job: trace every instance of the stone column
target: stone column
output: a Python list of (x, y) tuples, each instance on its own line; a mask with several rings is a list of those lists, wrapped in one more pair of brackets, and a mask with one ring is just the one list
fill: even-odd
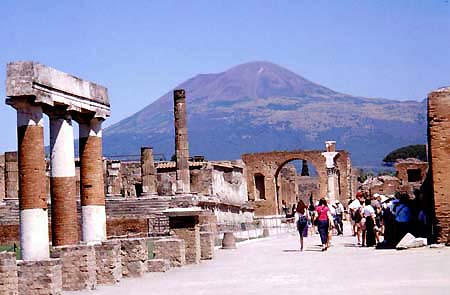
[(154, 163), (153, 154), (153, 148), (149, 147), (141, 147), (141, 167), (142, 187), (143, 195), (157, 195), (156, 176), (156, 171)]
[(449, 175), (450, 165), (450, 151), (449, 147), (450, 129), (450, 87), (437, 89), (428, 95), (428, 143), (430, 167), (434, 197), (434, 207), (436, 223), (436, 237), (438, 243), (446, 243), (450, 244), (450, 179)]
[(190, 185), (189, 162), (188, 164), (189, 154), (188, 142), (187, 123), (186, 104), (185, 89), (174, 90), (174, 108), (175, 130), (175, 144), (176, 166), (176, 179), (177, 189), (176, 193), (181, 194), (190, 193)]
[(74, 150), (74, 142), (72, 122), (71, 116), (64, 110), (55, 110), (49, 114), (50, 120), (50, 138), (51, 160), (50, 174), (52, 219), (52, 242), (53, 246), (74, 245), (79, 243), (77, 206), (76, 201), (76, 188)]
[(82, 228), (82, 240), (85, 242), (98, 242), (106, 240), (106, 221), (105, 200), (104, 183), (102, 153), (102, 130), (101, 126), (103, 119), (95, 118), (79, 123), (80, 141), (80, 159), (81, 165), (80, 172)]
[(334, 161), (335, 158), (338, 153), (335, 149), (335, 141), (326, 141), (326, 152), (321, 153), (326, 158), (327, 180), (327, 195), (330, 202), (334, 202), (338, 197), (339, 193), (338, 184), (338, 171)]
[(29, 261), (40, 260), (49, 258), (49, 244), (47, 203), (45, 162), (43, 116), (42, 107), (37, 105), (22, 104), (24, 105), (16, 105), (17, 111), (18, 137), (18, 156), (19, 178), (19, 196), (20, 218), (20, 248), (22, 260)]

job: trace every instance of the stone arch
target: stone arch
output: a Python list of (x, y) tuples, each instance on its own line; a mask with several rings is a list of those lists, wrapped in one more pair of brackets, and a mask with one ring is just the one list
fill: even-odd
[[(306, 151), (299, 150), (295, 151), (278, 151), (259, 153), (247, 154), (243, 154), (242, 158), (246, 165), (247, 173), (247, 183), (248, 187), (249, 201), (254, 208), (256, 215), (274, 215), (279, 214), (276, 196), (276, 177), (283, 166), (290, 161), (298, 159), (303, 159), (312, 164), (315, 168), (319, 179), (320, 195), (325, 196), (327, 192), (327, 171), (324, 157), (321, 150), (312, 150)], [(348, 152), (340, 150), (339, 155), (336, 159), (336, 165), (340, 173), (340, 199), (343, 201), (351, 197), (348, 184), (348, 177), (351, 173), (351, 166)], [(258, 173), (264, 175), (265, 193), (266, 200), (258, 200), (254, 197), (255, 189), (254, 175)]]

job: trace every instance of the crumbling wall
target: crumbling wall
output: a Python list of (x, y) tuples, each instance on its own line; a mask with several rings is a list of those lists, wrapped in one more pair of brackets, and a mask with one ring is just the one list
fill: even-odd
[(246, 179), (243, 173), (243, 169), (241, 168), (230, 166), (225, 168), (222, 166), (214, 165), (212, 172), (212, 195), (219, 198), (221, 201), (230, 203), (239, 204), (244, 204), (247, 200), (247, 186)]
[(449, 143), (450, 133), (450, 87), (439, 89), (429, 94), (428, 99), (428, 128), (429, 158), (434, 199), (437, 240), (438, 242), (450, 244), (450, 173), (450, 147)]
[(5, 155), (3, 154), (1, 155), (0, 156), (0, 203), (2, 202), (5, 197), (6, 188), (5, 185)]

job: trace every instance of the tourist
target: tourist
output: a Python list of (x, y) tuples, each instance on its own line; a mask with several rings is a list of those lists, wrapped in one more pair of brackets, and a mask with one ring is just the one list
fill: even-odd
[(343, 218), (344, 208), (342, 204), (341, 204), (339, 200), (336, 200), (335, 205), (334, 204), (335, 209), (334, 224), (337, 230), (337, 235), (343, 235)]
[(376, 242), (375, 235), (375, 211), (371, 204), (371, 200), (370, 199), (366, 199), (365, 201), (365, 205), (363, 210), (365, 221), (365, 231), (363, 231), (363, 245), (365, 240), (366, 247), (370, 247), (375, 246)]
[(400, 198), (398, 203), (394, 205), (395, 222), (396, 232), (396, 238), (395, 243), (398, 243), (410, 230), (411, 212), (410, 208), (408, 204), (409, 200), (409, 196), (407, 192), (400, 194)]
[(283, 216), (284, 214), (287, 219), (288, 217), (288, 208), (286, 204), (286, 201), (284, 200), (282, 200), (282, 208)]
[(319, 204), (316, 209), (317, 215), (317, 219), (318, 229), (320, 236), (322, 244), (322, 251), (326, 251), (328, 247), (328, 233), (330, 226), (331, 221), (332, 223), (332, 218), (328, 207), (325, 198), (321, 198), (323, 199), (320, 199)]
[(297, 205), (296, 209), (295, 218), (296, 223), (300, 238), (300, 247), (301, 245), (300, 251), (303, 251), (303, 247), (304, 243), (303, 242), (303, 238), (307, 236), (308, 221), (310, 220), (310, 216), (306, 206), (302, 200), (300, 200)]
[(313, 236), (316, 231), (314, 224), (315, 218), (315, 208), (312, 197), (311, 195), (310, 200), (309, 206), (308, 208), (310, 219), (308, 222), (308, 230), (310, 231), (310, 235)]
[(352, 229), (353, 235), (357, 237), (358, 246), (359, 245), (361, 245), (361, 223), (362, 219), (361, 208), (362, 207), (360, 202), (359, 199), (356, 199), (351, 202), (349, 206), (350, 214), (352, 225)]
[(330, 202), (328, 197), (325, 198), (325, 199), (327, 203), (331, 218), (330, 221), (330, 225), (328, 231), (327, 248), (331, 246), (332, 237), (333, 237), (334, 222), (336, 211), (334, 206), (335, 205)]

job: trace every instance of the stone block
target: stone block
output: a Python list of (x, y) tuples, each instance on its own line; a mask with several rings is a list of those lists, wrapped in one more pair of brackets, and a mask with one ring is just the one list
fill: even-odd
[(211, 232), (200, 232), (201, 255), (201, 260), (208, 260), (213, 258), (214, 254), (214, 234)]
[(165, 272), (169, 270), (170, 268), (170, 261), (167, 259), (152, 259), (147, 261), (147, 271), (150, 272)]
[(99, 245), (95, 245), (96, 260), (96, 264), (97, 284), (114, 284), (120, 281), (122, 277), (121, 245), (120, 240), (112, 240), (110, 241), (106, 241)]
[(137, 238), (133, 239), (125, 239), (121, 240), (121, 250), (122, 272), (123, 277), (139, 277), (143, 275), (146, 271), (148, 256), (148, 245), (147, 247), (148, 239), (146, 238)]
[(424, 238), (415, 238), (412, 234), (408, 233), (401, 239), (401, 241), (397, 244), (396, 249), (401, 250), (412, 248), (423, 247), (427, 245), (427, 240)]
[(47, 259), (49, 260), (31, 261), (18, 261), (17, 263), (18, 271), (19, 295), (43, 295), (45, 294), (58, 295), (62, 294), (62, 261), (59, 259)]
[(11, 295), (18, 295), (18, 274), (16, 260), (15, 253), (9, 252), (1, 252), (0, 255), (0, 294)]
[(200, 263), (201, 256), (200, 237), (199, 226), (196, 226), (192, 228), (176, 228), (172, 229), (176, 237), (184, 240), (186, 249), (185, 251), (186, 259), (186, 264), (196, 264)]
[(154, 255), (155, 259), (165, 259), (169, 261), (171, 267), (178, 267), (182, 266), (186, 264), (185, 253), (185, 241), (181, 239), (168, 238), (162, 239), (154, 241)]
[(66, 291), (75, 291), (87, 289), (95, 289), (97, 284), (96, 273), (96, 256), (94, 246), (90, 245), (71, 245), (69, 246), (65, 246), (55, 247), (51, 249), (51, 258), (60, 258), (62, 267), (62, 288)]

